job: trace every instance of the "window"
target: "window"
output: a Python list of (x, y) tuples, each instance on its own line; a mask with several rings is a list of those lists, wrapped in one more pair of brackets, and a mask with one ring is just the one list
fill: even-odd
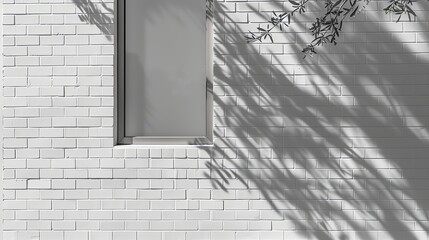
[(117, 138), (119, 144), (170, 145), (182, 144), (201, 145), (210, 144), (212, 140), (212, 103), (213, 99), (212, 92), (213, 71), (212, 60), (212, 33), (213, 29), (212, 16), (212, 0), (125, 0), (118, 1), (117, 50), (118, 55), (117, 64), (118, 69), (117, 76), (118, 80), (117, 89)]

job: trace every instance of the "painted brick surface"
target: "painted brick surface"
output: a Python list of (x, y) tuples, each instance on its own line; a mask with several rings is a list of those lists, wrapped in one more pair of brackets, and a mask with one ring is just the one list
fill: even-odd
[(282, 1), (216, 1), (214, 69), (215, 73), (214, 128), (216, 138), (214, 147), (166, 147), (152, 148), (115, 146), (114, 137), (114, 0), (77, 1), (67, 0), (3, 0), (3, 101), (3, 128), (4, 240), (176, 240), (185, 239), (240, 240), (261, 239), (420, 240), (428, 238), (429, 188), (429, 5), (425, 0), (416, 4), (418, 18), (414, 22), (403, 21), (395, 23), (395, 17), (381, 13), (386, 2), (371, 2), (361, 14), (344, 26), (344, 33), (338, 46), (321, 48), (315, 57), (303, 59), (300, 50), (311, 38), (307, 30), (318, 8), (316, 2), (310, 5), (308, 13), (292, 24), (287, 33), (274, 33), (274, 43), (248, 44), (244, 42), (243, 33), (265, 22), (271, 11), (289, 9), (291, 5)]

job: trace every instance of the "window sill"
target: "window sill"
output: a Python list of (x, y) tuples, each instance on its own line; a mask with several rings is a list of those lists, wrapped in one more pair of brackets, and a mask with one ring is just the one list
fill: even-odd
[(213, 141), (206, 137), (124, 137), (119, 141), (115, 147), (122, 148), (133, 148), (137, 147), (146, 148), (150, 147), (153, 148), (155, 147), (160, 148), (166, 147), (170, 148), (171, 147), (188, 148), (213, 147)]

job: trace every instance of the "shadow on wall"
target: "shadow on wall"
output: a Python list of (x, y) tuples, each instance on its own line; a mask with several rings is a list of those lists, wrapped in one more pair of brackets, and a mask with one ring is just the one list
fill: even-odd
[(108, 40), (111, 40), (112, 36), (111, 36), (114, 32), (114, 24), (113, 20), (114, 16), (114, 9), (110, 7), (102, 1), (94, 3), (90, 0), (73, 0), (73, 2), (81, 12), (82, 14), (79, 15), (79, 19), (83, 22), (93, 25), (97, 26), (101, 32), (105, 35)]
[[(251, 210), (277, 213), (268, 217), (256, 214), (251, 220), (274, 220), (271, 226), (278, 230), (298, 231), (309, 239), (378, 239), (412, 240), (424, 239), (429, 228), (427, 216), (429, 197), (429, 186), (426, 181), (429, 174), (429, 141), (428, 120), (429, 84), (426, 79), (429, 72), (427, 55), (417, 55), (416, 46), (427, 52), (428, 48), (418, 44), (411, 34), (405, 42), (401, 35), (402, 23), (392, 26), (401, 29), (396, 34), (390, 29), (383, 29), (384, 24), (373, 22), (374, 12), (364, 12), (353, 22), (347, 23), (341, 44), (332, 48), (325, 47), (313, 58), (302, 59), (301, 48), (310, 40), (305, 32), (309, 22), (293, 23), (287, 34), (274, 34), (274, 44), (244, 44), (243, 33), (257, 26), (235, 23), (228, 13), (228, 9), (219, 3), (215, 15), (215, 147), (206, 149), (213, 158), (205, 164), (209, 170), (206, 176), (211, 181), (214, 188), (221, 189), (236, 197), (236, 190), (248, 189), (248, 195), (241, 199), (253, 199), (247, 207)], [(261, 19), (268, 19), (269, 12), (259, 13)], [(425, 22), (417, 22), (415, 27), (425, 29)], [(284, 8), (281, 2), (274, 2), (273, 8)], [(377, 15), (383, 15), (382, 11), (378, 10)], [(425, 12), (419, 14), (424, 18)]]
[[(298, 232), (309, 239), (374, 239), (417, 240), (423, 238), (429, 230), (427, 214), (429, 207), (429, 162), (427, 158), (429, 154), (429, 109), (428, 54), (417, 54), (417, 47), (425, 53), (429, 50), (410, 36), (404, 41), (406, 35), (384, 28), (384, 24), (373, 22), (374, 12), (364, 12), (353, 22), (347, 23), (341, 42), (338, 46), (321, 48), (315, 57), (303, 59), (300, 50), (310, 39), (305, 31), (310, 22), (293, 23), (287, 34), (279, 33), (274, 34), (275, 44), (245, 44), (243, 33), (256, 27), (251, 24), (235, 22), (220, 2), (215, 13), (215, 148), (201, 148), (213, 156), (206, 164), (208, 169), (206, 177), (212, 183), (213, 187), (234, 195), (238, 189), (246, 191), (247, 208), (256, 212), (263, 210), (266, 216), (258, 214), (245, 220), (271, 220), (273, 229)], [(112, 19), (102, 14), (103, 10), (85, 0), (73, 0), (81, 11), (89, 15), (81, 19), (98, 26), (103, 33), (110, 34), (110, 28), (104, 28), (105, 23), (111, 23)], [(259, 12), (253, 9), (258, 18), (267, 19), (269, 12)], [(425, 22), (416, 22), (416, 29), (426, 29)], [(283, 8), (282, 2), (273, 2), (273, 8)], [(300, 19), (315, 15), (311, 11)], [(393, 23), (392, 27), (402, 27), (402, 23)], [(419, 17), (427, 13), (421, 10)], [(380, 8), (376, 15), (383, 14)]]
[[(112, 3), (108, 4), (102, 1), (80, 0), (72, 0), (81, 13), (79, 16), (80, 20), (89, 24), (94, 25), (105, 35), (108, 40), (111, 40), (112, 36), (110, 35), (114, 34), (114, 18), (115, 14)], [(142, 10), (142, 14), (147, 15), (147, 21), (158, 21), (157, 17), (162, 17), (163, 12), (161, 7), (167, 4), (174, 4), (173, 7), (186, 9), (186, 6), (184, 6), (179, 2), (161, 0), (159, 1), (146, 1), (147, 4), (150, 4), (147, 9)], [(213, 13), (207, 10), (206, 15), (211, 18), (213, 17)], [(213, 0), (207, 0), (207, 4), (213, 4)]]

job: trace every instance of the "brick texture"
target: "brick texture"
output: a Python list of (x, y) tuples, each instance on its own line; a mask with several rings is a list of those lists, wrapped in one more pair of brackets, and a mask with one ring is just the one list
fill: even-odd
[(257, 0), (216, 1), (214, 60), (215, 83), (214, 116), (215, 145), (211, 147), (157, 147), (115, 146), (114, 135), (114, 51), (114, 0), (3, 0), (3, 130), (4, 240), (204, 240), (332, 239), (347, 240), (427, 240), (429, 229), (429, 4), (425, 1), (414, 3), (418, 18), (410, 22), (406, 20), (395, 23), (396, 17), (381, 12), (387, 2), (371, 1), (365, 11), (346, 23), (338, 46), (319, 48), (319, 55), (303, 59), (300, 50), (311, 39), (308, 29), (322, 2), (311, 2), (307, 14), (295, 18), (286, 33), (274, 32), (274, 43), (245, 44), (243, 33), (265, 22), (273, 10), (291, 9), (289, 2)]

